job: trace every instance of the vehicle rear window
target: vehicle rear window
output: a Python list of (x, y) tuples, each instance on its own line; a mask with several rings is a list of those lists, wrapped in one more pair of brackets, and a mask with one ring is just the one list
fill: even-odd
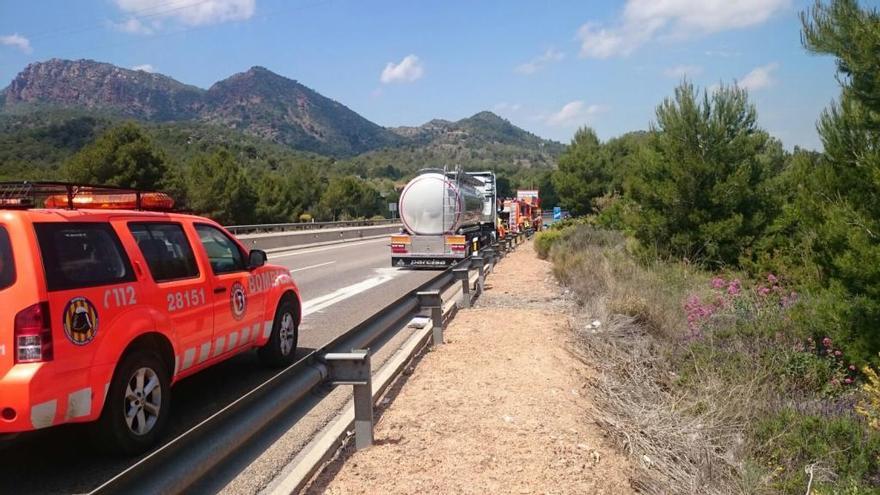
[(222, 231), (212, 226), (203, 224), (199, 224), (195, 227), (202, 243), (209, 258), (212, 269), (215, 274), (219, 274), (245, 270), (246, 268), (244, 256), (237, 244)]
[(159, 282), (198, 277), (199, 272), (191, 246), (181, 225), (165, 223), (131, 223), (129, 227), (148, 265), (154, 280)]
[(0, 290), (10, 287), (14, 283), (16, 275), (12, 250), (9, 236), (5, 227), (0, 226)]
[(134, 281), (134, 275), (129, 261), (113, 228), (108, 223), (43, 223), (34, 225), (42, 255), (48, 290), (53, 291), (122, 283)]

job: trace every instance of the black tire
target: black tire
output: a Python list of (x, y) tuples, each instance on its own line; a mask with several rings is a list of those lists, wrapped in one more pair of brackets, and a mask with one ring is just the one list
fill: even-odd
[(258, 356), (263, 363), (270, 367), (277, 367), (286, 366), (294, 362), (298, 343), (298, 318), (295, 303), (289, 298), (283, 298), (276, 311), (271, 335), (267, 343), (258, 350)]
[[(169, 416), (171, 395), (170, 390), (170, 373), (165, 363), (156, 352), (148, 349), (138, 349), (128, 353), (118, 366), (110, 383), (108, 393), (100, 419), (94, 424), (92, 439), (100, 450), (115, 454), (136, 455), (144, 452), (156, 445)], [(137, 391), (138, 374), (143, 384), (141, 392)], [(154, 378), (159, 384), (148, 390)], [(134, 396), (128, 393), (130, 384), (133, 385)], [(127, 414), (131, 415), (131, 425), (127, 418)], [(132, 399), (139, 393), (141, 397)]]

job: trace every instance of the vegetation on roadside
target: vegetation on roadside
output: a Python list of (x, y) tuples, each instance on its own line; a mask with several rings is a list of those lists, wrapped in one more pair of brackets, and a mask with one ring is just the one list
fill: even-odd
[(599, 318), (602, 328), (585, 327), (582, 349), (602, 371), (595, 384), (600, 405), (597, 419), (617, 434), (641, 467), (638, 481), (648, 493), (805, 493), (880, 493), (880, 335), (880, 205), (880, 136), (877, 132), (880, 86), (880, 13), (860, 7), (856, 0), (830, 0), (802, 14), (804, 47), (813, 52), (837, 57), (841, 99), (820, 116), (818, 126), (825, 152), (787, 151), (757, 124), (757, 113), (744, 90), (733, 86), (701, 91), (685, 81), (658, 108), (650, 132), (601, 143), (589, 129), (578, 132), (553, 179), (563, 205), (586, 216), (539, 235), (535, 244), (540, 256), (552, 259), (556, 276), (576, 293), (589, 322)]

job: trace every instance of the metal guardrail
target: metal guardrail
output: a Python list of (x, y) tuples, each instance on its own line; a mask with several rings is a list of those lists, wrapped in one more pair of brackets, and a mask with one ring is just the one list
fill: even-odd
[[(417, 316), (426, 314), (433, 320), (434, 344), (442, 343), (443, 320), (438, 324), (436, 308), (439, 295), (459, 283), (464, 285), (462, 307), (470, 306), (472, 299), (482, 292), (485, 277), (502, 256), (524, 240), (524, 236), (502, 240), (481, 252), (481, 256), (467, 259), (439, 273), (416, 289), (402, 296), (364, 321), (270, 378), (243, 396), (135, 463), (90, 493), (95, 494), (125, 493), (174, 494), (183, 493), (201, 480), (209, 477), (213, 469), (231, 458), (235, 453), (272, 424), (274, 420), (313, 393), (329, 386), (351, 383), (334, 376), (333, 360), (339, 360), (341, 354), (353, 355), (353, 351), (367, 348), (390, 332), (404, 327)], [(462, 276), (462, 269), (478, 269), (479, 278), (471, 292), (468, 277)], [(370, 425), (370, 442), (372, 437), (372, 425)]]
[(289, 223), (264, 224), (242, 225), (224, 226), (229, 232), (235, 235), (245, 234), (278, 232), (312, 230), (366, 226), (389, 225), (400, 222), (396, 219), (384, 219), (382, 220), (359, 220), (327, 222), (311, 222)]

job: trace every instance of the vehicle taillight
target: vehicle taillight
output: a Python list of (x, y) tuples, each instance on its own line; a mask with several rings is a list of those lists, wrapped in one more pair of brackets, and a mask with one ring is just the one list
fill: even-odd
[(450, 244), (450, 249), (455, 252), (462, 252), (466, 251), (466, 245), (460, 244), (452, 244), (451, 246)]
[(393, 254), (404, 254), (408, 252), (408, 249), (406, 244), (391, 243), (391, 249)]
[(53, 359), (53, 349), (49, 309), (47, 301), (30, 306), (18, 313), (15, 317), (14, 325), (15, 363), (23, 363), (47, 361)]

